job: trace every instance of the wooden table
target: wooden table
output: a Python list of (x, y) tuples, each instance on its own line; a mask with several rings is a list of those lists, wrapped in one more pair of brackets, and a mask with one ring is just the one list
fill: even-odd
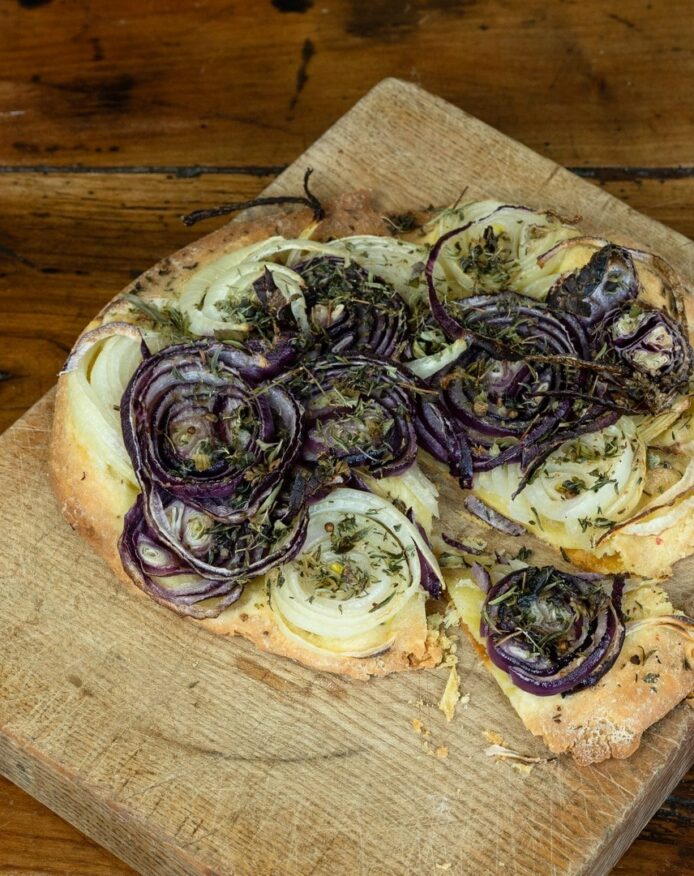
[[(413, 80), (607, 189), (641, 210), (694, 238), (694, 112), (688, 98), (694, 84), (694, 29), (690, 3), (680, 0), (665, 4), (626, 0), (612, 6), (593, 0), (490, 2), (467, 0), (208, 0), (186, 3), (171, 0), (81, 0), (3, 0), (0, 13), (0, 432), (49, 389), (78, 331), (100, 305), (150, 263), (201, 233), (181, 225), (177, 216), (195, 207), (251, 197), (377, 81), (391, 75)], [(0, 872), (105, 874), (133, 872), (14, 786), (0, 778)], [(694, 773), (689, 774), (615, 870), (619, 874), (686, 874), (694, 851)]]

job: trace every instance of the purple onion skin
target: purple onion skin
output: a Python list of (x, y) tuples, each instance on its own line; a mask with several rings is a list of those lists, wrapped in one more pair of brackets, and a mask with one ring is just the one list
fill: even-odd
[[(657, 413), (664, 410), (677, 392), (686, 392), (694, 364), (694, 354), (684, 331), (666, 312), (635, 304), (640, 288), (631, 252), (612, 243), (599, 249), (584, 267), (556, 281), (544, 305), (510, 291), (443, 301), (435, 285), (436, 264), (447, 244), (470, 227), (469, 223), (444, 234), (432, 247), (425, 269), (431, 314), (449, 340), (466, 337), (470, 345), (455, 362), (435, 374), (427, 383), (441, 392), (438, 400), (429, 400), (427, 409), (418, 412), (417, 429), (421, 443), (438, 459), (449, 462), (450, 429), (444, 429), (444, 422), (452, 424), (452, 433), (465, 438), (474, 471), (485, 472), (502, 465), (518, 462), (524, 475), (520, 490), (555, 447), (577, 435), (596, 431), (622, 414)], [(631, 327), (624, 328), (624, 315), (636, 306), (646, 313)], [(437, 423), (431, 409), (439, 409), (441, 422)]]
[[(279, 386), (268, 386), (264, 392), (253, 388), (232, 364), (239, 362), (239, 351), (216, 341), (169, 347), (142, 362), (131, 379), (122, 400), (121, 417), (124, 440), (140, 484), (144, 488), (150, 483), (222, 521), (241, 522), (253, 515), (298, 456), (302, 440), (301, 410), (291, 395)], [(245, 447), (232, 444), (237, 438), (233, 418), (238, 411), (247, 411)], [(208, 464), (200, 468), (196, 462), (203, 447)], [(259, 474), (251, 483), (246, 478), (248, 470), (255, 467)], [(270, 446), (278, 446), (277, 456), (268, 465)]]
[(442, 536), (443, 541), (450, 546), (459, 551), (474, 556), (482, 555), (485, 551), (481, 549), (475, 548), (443, 533)]
[(492, 584), (489, 571), (482, 565), (480, 563), (474, 562), (471, 567), (471, 573), (478, 587), (486, 594), (491, 590)]
[(612, 349), (613, 358), (666, 389), (673, 388), (685, 388), (692, 370), (692, 350), (687, 337), (674, 319), (662, 311), (639, 304), (617, 308), (608, 314), (596, 335), (596, 343), (609, 343)]
[(319, 351), (327, 354), (360, 353), (389, 359), (398, 357), (406, 342), (407, 328), (407, 308), (404, 301), (392, 286), (379, 276), (370, 276), (368, 271), (355, 263), (348, 264), (339, 256), (318, 256), (302, 262), (293, 268), (307, 283), (305, 296), (309, 321), (315, 333), (313, 341)]
[[(589, 340), (583, 327), (573, 315), (558, 312), (511, 292), (465, 298), (450, 303), (446, 309), (435, 297), (432, 280), (430, 295), (433, 314), (447, 333), (452, 334), (451, 319), (459, 326), (458, 336), (467, 335), (470, 344), (455, 362), (435, 374), (427, 383), (441, 393), (436, 404), (442, 417), (452, 424), (452, 433), (463, 436), (470, 451), (474, 471), (487, 471), (504, 464), (520, 461), (524, 445), (542, 446), (555, 432), (568, 427), (572, 418), (573, 393), (582, 389), (586, 377), (572, 365), (589, 356)], [(430, 413), (428, 419), (420, 416), (419, 430), (426, 436), (432, 433)], [(429, 442), (436, 451), (446, 444), (434, 431)]]
[(516, 686), (536, 696), (567, 695), (595, 685), (614, 664), (620, 652), (625, 634), (621, 605), (624, 576), (607, 577), (600, 579), (566, 573), (550, 567), (527, 567), (510, 573), (499, 581), (486, 594), (479, 633), (485, 638), (488, 656), (495, 665), (507, 673)]
[[(143, 504), (141, 494), (135, 504), (125, 516), (124, 529), (119, 541), (119, 550), (124, 569), (136, 584), (158, 602), (182, 614), (197, 618), (214, 617), (240, 597), (243, 587), (237, 580), (220, 577), (203, 577), (161, 542), (156, 531), (149, 526), (143, 514)], [(158, 568), (147, 563), (137, 549), (143, 540), (158, 547), (167, 561)], [(196, 576), (198, 580), (174, 591), (165, 587), (154, 578), (159, 577), (175, 577), (183, 575)], [(213, 607), (206, 607), (200, 604), (212, 598), (218, 600)]]
[[(232, 602), (224, 600), (201, 615), (194, 604), (211, 597), (229, 596), (237, 586), (242, 587), (249, 580), (295, 558), (304, 543), (308, 519), (303, 493), (297, 500), (292, 497), (292, 484), (279, 495), (268, 524), (281, 519), (289, 529), (284, 539), (273, 542), (263, 538), (256, 538), (247, 523), (223, 527), (221, 533), (218, 524), (214, 524), (207, 543), (199, 551), (186, 544), (186, 531), (173, 531), (167, 524), (164, 512), (172, 497), (155, 496), (162, 511), (152, 513), (152, 496), (146, 501), (142, 493), (126, 516), (123, 533), (119, 543), (119, 549), (124, 568), (137, 584), (157, 599), (183, 613), (199, 616), (215, 616)], [(185, 589), (174, 592), (153, 579), (185, 574), (196, 576), (197, 580)], [(163, 558), (159, 567), (144, 560), (138, 548), (143, 541), (158, 548)], [(185, 508), (181, 516), (185, 520)]]
[[(214, 341), (169, 347), (140, 364), (127, 389), (121, 407), (124, 438), (143, 492), (127, 516), (119, 546), (124, 567), (135, 582), (160, 602), (193, 617), (214, 617), (238, 597), (245, 581), (295, 557), (304, 542), (308, 517), (305, 484), (291, 474), (303, 440), (302, 410), (286, 388), (269, 382), (253, 388), (234, 365), (246, 369), (247, 362), (236, 349)], [(206, 464), (190, 468), (187, 455), (204, 452)], [(271, 494), (275, 497), (260, 519), (253, 520), (262, 503), (269, 501)], [(185, 575), (191, 579), (184, 587), (175, 588), (175, 579)], [(245, 412), (237, 424), (237, 412)], [(251, 481), (245, 476), (254, 468)], [(253, 369), (259, 360), (253, 355)]]
[(442, 401), (435, 402), (426, 397), (420, 396), (415, 400), (415, 426), (418, 439), (422, 447), (440, 461), (448, 464), (450, 472), (458, 481), (462, 488), (468, 489), (472, 486), (473, 472), (473, 461), (468, 441), (462, 430), (455, 428), (451, 417)]
[[(438, 576), (417, 546), (417, 554), (420, 565), (421, 577), (420, 582), (422, 587), (432, 598), (437, 599), (441, 597), (443, 591), (441, 582)], [(409, 508), (406, 515), (412, 524), (415, 525), (420, 535), (428, 546), (431, 548), (431, 543), (423, 527), (416, 521), (413, 510)]]
[(434, 274), (436, 263), (446, 243), (469, 228), (472, 223), (469, 222), (459, 228), (450, 230), (438, 239), (431, 250), (425, 266), (425, 273), (429, 294), (429, 303), (432, 315), (441, 327), (448, 339), (452, 341), (462, 337), (467, 334), (462, 325), (451, 316), (439, 298), (434, 279)]
[[(411, 388), (415, 385), (415, 378), (397, 365), (374, 356), (348, 354), (338, 357), (328, 357), (312, 362), (307, 376), (307, 368), (297, 369), (286, 376), (284, 384), (303, 406), (306, 436), (302, 450), (302, 459), (307, 466), (331, 460), (342, 462), (351, 468), (361, 468), (376, 477), (400, 475), (412, 465), (416, 457), (417, 446)], [(373, 429), (368, 428), (363, 413), (355, 413), (360, 405), (370, 405), (370, 412), (367, 418)], [(386, 423), (391, 423), (387, 432), (380, 428)]]
[(467, 495), (464, 500), (464, 505), (466, 509), (470, 513), (493, 528), (505, 534), (516, 537), (526, 534), (526, 529), (519, 524), (502, 515), (487, 505), (480, 499), (473, 495)]

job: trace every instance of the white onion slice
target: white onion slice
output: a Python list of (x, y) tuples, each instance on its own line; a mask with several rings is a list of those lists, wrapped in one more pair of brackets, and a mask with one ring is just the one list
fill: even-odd
[(694, 508), (694, 458), (689, 463), (682, 476), (674, 485), (653, 499), (641, 508), (632, 522), (628, 522), (614, 531), (629, 535), (645, 536), (650, 535), (658, 535), (673, 525)]
[[(309, 331), (304, 306), (295, 302), (303, 302), (304, 280), (291, 268), (308, 257), (322, 255), (336, 256), (360, 265), (393, 285), (406, 300), (424, 294), (423, 268), (427, 253), (425, 247), (386, 237), (364, 235), (344, 238), (325, 243), (303, 239), (287, 239), (276, 236), (220, 257), (198, 269), (191, 275), (180, 296), (179, 305), (189, 318), (191, 330), (194, 334), (210, 336), (237, 333), (241, 338), (252, 329), (246, 322), (233, 320), (234, 307), (254, 298), (253, 283), (269, 270), (282, 294), (291, 303), (296, 321), (304, 331)], [(422, 270), (418, 273), (415, 266), (421, 266)]]
[(120, 488), (125, 510), (133, 503), (138, 487), (130, 459), (123, 442), (120, 415), (120, 403), (127, 384), (142, 358), (140, 339), (119, 334), (99, 340), (86, 350), (71, 372), (65, 376), (67, 395), (77, 440), (88, 452), (97, 468), (106, 473), (115, 490)]
[(305, 316), (305, 308), (293, 303), (303, 300), (304, 283), (300, 276), (283, 262), (299, 261), (309, 253), (321, 254), (330, 251), (327, 244), (302, 239), (290, 240), (276, 236), (217, 258), (193, 272), (181, 293), (178, 304), (189, 317), (191, 332), (203, 336), (236, 333), (242, 336), (250, 331), (252, 326), (244, 322), (233, 322), (234, 306), (256, 297), (252, 284), (262, 276), (266, 269), (270, 271), (280, 291), (292, 306), (292, 310), (299, 325), (307, 331), (308, 326)]
[(642, 496), (646, 470), (646, 448), (630, 418), (623, 417), (612, 426), (567, 442), (551, 454), (524, 490), (513, 500), (512, 495), (518, 488), (521, 478), (520, 468), (517, 464), (501, 467), (475, 476), (475, 492), (496, 509), (513, 519), (540, 530), (539, 534), (550, 542), (564, 547), (589, 549), (611, 523), (626, 521), (636, 508)]
[(403, 363), (409, 370), (422, 379), (428, 378), (456, 360), (467, 348), (469, 344), (467, 338), (460, 338), (434, 354), (407, 362)]
[[(563, 254), (540, 261), (540, 257), (560, 242), (578, 236), (579, 232), (551, 212), (536, 212), (525, 207), (502, 204), (497, 201), (485, 200), (445, 210), (425, 226), (425, 240), (431, 245), (443, 234), (458, 227), (469, 226), (452, 240), (443, 250), (439, 262), (451, 284), (453, 294), (466, 295), (511, 289), (534, 299), (544, 300), (550, 287), (563, 271)], [(504, 257), (496, 262), (498, 267), (478, 277), (470, 270), (464, 270), (461, 261), (469, 256), (473, 247), (483, 244), (483, 233), (489, 225), (501, 240)]]
[(412, 509), (417, 523), (422, 526), (429, 535), (432, 531), (433, 519), (439, 517), (438, 497), (439, 492), (436, 486), (423, 472), (416, 461), (408, 470), (398, 476), (375, 478), (365, 472), (360, 472), (360, 477), (372, 493), (392, 501), (399, 500), (406, 509)]
[[(672, 402), (670, 409), (655, 415), (641, 415), (634, 418), (637, 430), (642, 440), (648, 445), (657, 444), (664, 446), (675, 443), (673, 431), (673, 427), (689, 407), (689, 398), (681, 397)], [(664, 440), (659, 440), (662, 435)]]
[(271, 603), (278, 625), (288, 637), (320, 651), (356, 657), (368, 656), (388, 648), (394, 639), (394, 627), (400, 614), (408, 609), (414, 600), (423, 605), (425, 594), (420, 586), (421, 574), (418, 550), (441, 578), (436, 559), (415, 526), (387, 500), (361, 491), (341, 487), (311, 507), (307, 536), (301, 555), (275, 572), (271, 582)]
[(690, 397), (682, 400), (685, 404), (683, 409), (674, 422), (666, 424), (661, 432), (651, 438), (650, 444), (663, 448), (671, 448), (677, 451), (689, 454), (694, 453), (694, 405)]

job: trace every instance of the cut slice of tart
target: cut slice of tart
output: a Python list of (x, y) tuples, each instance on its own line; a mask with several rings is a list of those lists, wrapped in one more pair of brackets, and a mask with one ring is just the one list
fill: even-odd
[(663, 590), (654, 581), (626, 581), (620, 577), (568, 574), (551, 567), (530, 567), (517, 562), (488, 569), (476, 564), (471, 573), (453, 569), (445, 571), (449, 591), (463, 627), (485, 665), (529, 731), (542, 738), (553, 753), (569, 752), (581, 765), (630, 756), (638, 747), (643, 733), (694, 690), (694, 622), (674, 610)]

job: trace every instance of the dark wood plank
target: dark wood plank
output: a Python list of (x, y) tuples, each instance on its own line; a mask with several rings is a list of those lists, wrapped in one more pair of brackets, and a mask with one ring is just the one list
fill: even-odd
[(0, 865), (0, 872), (16, 874), (70, 874), (74, 876), (118, 876), (135, 873), (131, 868), (89, 839), (37, 801), (0, 776)]
[(600, 2), (528, 0), (523, 3), (488, 3), (454, 0), (305, 0), (299, 3), (282, 0), (202, 0), (193, 4), (166, 0), (120, 0), (117, 4), (77, 3), (66, 0), (18, 0), (0, 6), (0, 164), (273, 164), (289, 162), (381, 78), (394, 75), (416, 82), (565, 165), (690, 165), (694, 115), (682, 96), (690, 92), (694, 81), (693, 22), (689, 0), (674, 0), (667, 4), (625, 0), (613, 9)]
[(687, 776), (674, 791), (613, 871), (615, 876), (683, 876), (691, 872), (692, 862), (694, 858), (694, 832), (692, 825), (694, 818), (694, 769)]
[(2, 208), (0, 218), (0, 369), (0, 431), (6, 428), (55, 383), (56, 377), (75, 338), (95, 311), (136, 275), (167, 254), (205, 233), (199, 228), (185, 228), (179, 216), (195, 207), (252, 198), (266, 183), (255, 176), (214, 176), (186, 179), (163, 175), (71, 175), (13, 174), (0, 177)]

